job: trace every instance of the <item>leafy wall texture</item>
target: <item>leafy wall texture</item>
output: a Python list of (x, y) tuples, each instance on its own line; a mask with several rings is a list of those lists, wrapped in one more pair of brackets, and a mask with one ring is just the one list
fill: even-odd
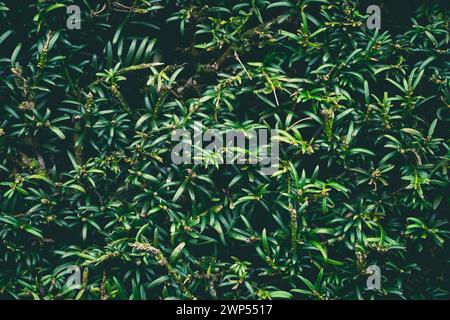
[[(448, 1), (435, 1), (277, 0), (212, 1), (198, 0), (42, 1), (0, 1), (0, 298), (5, 299), (379, 299), (450, 299), (449, 201), (448, 196), (450, 78)], [(220, 163), (220, 154), (203, 153), (201, 163), (174, 163), (172, 153), (178, 142), (172, 139), (177, 130), (193, 131), (196, 123), (203, 130), (246, 133), (261, 128), (278, 129), (279, 164), (274, 175), (261, 174), (261, 163)], [(370, 28), (368, 6), (376, 5), (381, 9), (380, 27)]]

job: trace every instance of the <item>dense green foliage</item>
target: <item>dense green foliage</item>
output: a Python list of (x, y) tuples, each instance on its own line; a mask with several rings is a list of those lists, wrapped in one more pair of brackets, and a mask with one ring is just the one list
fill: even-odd
[[(69, 299), (214, 299), (287, 298), (312, 299), (401, 299), (450, 298), (448, 135), (450, 96), (449, 10), (443, 1), (412, 1), (382, 4), (381, 30), (369, 30), (366, 25), (368, 2), (352, 0), (273, 0), (213, 1), (199, 0), (45, 1), (0, 1), (0, 298)], [(170, 140), (175, 129), (192, 129), (194, 121), (201, 121), (205, 128), (248, 130), (259, 127), (280, 129), (280, 170), (273, 176), (260, 175), (259, 165), (172, 164), (170, 154), (175, 143)], [(79, 4), (82, 14), (81, 29), (68, 30), (66, 6)], [(379, 265), (382, 277), (381, 290), (367, 290), (367, 266)], [(81, 267), (83, 281), (79, 289), (67, 288), (67, 267), (74, 265)]]

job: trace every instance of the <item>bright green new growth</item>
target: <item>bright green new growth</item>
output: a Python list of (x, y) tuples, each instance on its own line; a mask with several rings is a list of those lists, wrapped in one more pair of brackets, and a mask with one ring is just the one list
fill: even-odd
[[(222, 1), (189, 0), (43, 1), (0, 1), (0, 299), (364, 299), (450, 299), (450, 281), (448, 143), (450, 94), (449, 9), (438, 2), (407, 1), (407, 5), (390, 0), (381, 5), (381, 30), (366, 28), (368, 2), (354, 0)], [(280, 168), (272, 177), (260, 174), (260, 165), (219, 164), (214, 161), (193, 165), (174, 165), (171, 159), (175, 129), (192, 130), (196, 120), (207, 129), (248, 131), (260, 128), (279, 129)], [(68, 6), (78, 4), (81, 14), (80, 29), (67, 29)], [(367, 285), (371, 265), (381, 268), (381, 288), (370, 290)], [(80, 284), (75, 289), (67, 285), (71, 265), (80, 268)]]

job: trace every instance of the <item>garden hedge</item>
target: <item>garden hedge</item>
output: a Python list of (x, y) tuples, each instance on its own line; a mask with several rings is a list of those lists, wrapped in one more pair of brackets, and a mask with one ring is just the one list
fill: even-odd
[[(0, 1), (0, 299), (450, 299), (449, 199), (448, 195), (450, 78), (448, 1), (271, 0), (217, 1), (196, 0), (34, 1)], [(246, 132), (259, 128), (278, 129), (280, 167), (273, 175), (260, 174), (261, 164), (219, 164), (216, 158), (198, 164), (175, 164), (170, 155), (177, 142), (171, 139), (177, 129), (192, 131), (196, 122), (206, 129)], [(377, 5), (381, 12), (380, 27), (370, 28), (368, 6)], [(367, 286), (373, 276), (381, 276), (378, 287)]]

